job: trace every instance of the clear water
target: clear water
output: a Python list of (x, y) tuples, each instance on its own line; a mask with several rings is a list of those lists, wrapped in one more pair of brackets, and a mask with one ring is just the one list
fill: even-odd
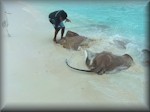
[(54, 11), (63, 9), (64, 10), (68, 13), (68, 18), (71, 19), (72, 23), (65, 23), (66, 27), (66, 30), (71, 30), (76, 32), (81, 35), (86, 36), (90, 38), (93, 38), (107, 40), (105, 44), (111, 43), (113, 39), (125, 40), (129, 42), (128, 46), (125, 46), (129, 49), (127, 49), (128, 53), (133, 53), (134, 51), (134, 56), (138, 54), (140, 59), (142, 49), (148, 49), (148, 45), (147, 38), (148, 40), (147, 32), (148, 14), (147, 6), (148, 0), (130, 1), (118, 2), (120, 1), (96, 1), (98, 0), (92, 1), (67, 1), (60, 1), (56, 0), (56, 1), (51, 0), (49, 1), (28, 1), (29, 5), (26, 6), (28, 7), (22, 10), (32, 13), (34, 13), (33, 11), (29, 10), (31, 6), (32, 8), (41, 12), (41, 17), (35, 16), (37, 18), (38, 22), (46, 24), (48, 23), (51, 29), (53, 27), (52, 26), (49, 22), (48, 17), (49, 13)]
[[(49, 2), (49, 3), (42, 6), (39, 8), (42, 8), (43, 12), (44, 13), (48, 15), (51, 12), (55, 10), (63, 9), (64, 10), (68, 13), (69, 18), (72, 20), (72, 24), (67, 24), (68, 28), (73, 28), (78, 27), (78, 29), (82, 30), (83, 26), (87, 28), (83, 30), (87, 30), (91, 29), (91, 26), (93, 28), (94, 32), (99, 32), (98, 26), (100, 25), (104, 25), (110, 27), (111, 33), (112, 34), (117, 34), (133, 37), (133, 36), (139, 39), (144, 38), (145, 38), (146, 30), (146, 21), (147, 17), (146, 2), (140, 3), (136, 2), (132, 3), (128, 2), (127, 3), (121, 2), (110, 2), (106, 3), (102, 2), (69, 2), (65, 1), (67, 2)], [(94, 28), (95, 26), (95, 30)]]
[[(140, 59), (142, 57), (141, 54), (142, 49), (148, 48), (147, 42), (147, 7), (147, 2), (146, 0), (143, 0), (139, 1), (123, 1), (125, 2), (111, 1), (107, 2), (101, 1), (64, 1), (62, 2), (58, 1), (34, 2), (34, 7), (40, 9), (40, 10), (46, 18), (47, 19), (49, 13), (53, 11), (62, 9), (66, 11), (68, 13), (69, 19), (71, 19), (72, 23), (66, 23), (66, 29), (69, 30), (75, 31), (80, 34), (86, 36), (90, 38), (102, 39), (102, 38), (111, 41), (114, 39), (124, 39), (130, 41), (130, 43), (127, 47), (129, 48), (127, 53), (133, 53), (133, 55), (138, 55)], [(106, 42), (109, 43), (108, 41)]]

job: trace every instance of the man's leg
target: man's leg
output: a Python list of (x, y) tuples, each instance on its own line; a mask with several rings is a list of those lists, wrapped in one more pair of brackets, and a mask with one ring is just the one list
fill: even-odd
[(56, 42), (56, 38), (58, 33), (60, 29), (61, 28), (55, 28), (55, 20), (50, 18), (49, 19), (50, 23), (54, 26), (55, 30), (53, 41)]
[(62, 21), (59, 25), (60, 25), (61, 29), (61, 38), (62, 40), (65, 30), (65, 26)]
[(58, 28), (56, 28), (55, 31), (53, 42), (54, 40), (56, 43), (56, 38), (58, 33), (60, 29)]
[(62, 39), (64, 34), (65, 28), (66, 27), (62, 27), (61, 34), (61, 39)]

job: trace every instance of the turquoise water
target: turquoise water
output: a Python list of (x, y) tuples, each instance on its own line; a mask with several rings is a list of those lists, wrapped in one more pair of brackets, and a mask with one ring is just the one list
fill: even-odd
[(147, 13), (148, 11), (146, 7), (148, 2), (146, 0), (136, 1), (128, 1), (120, 2), (116, 1), (106, 2), (98, 1), (94, 0), (96, 1), (61, 1), (48, 1), (34, 2), (34, 7), (40, 10), (47, 20), (50, 12), (57, 10), (63, 9), (64, 10), (68, 13), (69, 19), (71, 19), (72, 23), (65, 23), (66, 29), (67, 30), (71, 30), (76, 32), (82, 35), (87, 37), (99, 39), (104, 38), (112, 40), (113, 39), (125, 39), (133, 43), (131, 44), (130, 45), (130, 50), (131, 54), (134, 50), (134, 55), (139, 55), (142, 50), (143, 49), (148, 48), (147, 42), (147, 18), (148, 20)]
[(79, 2), (81, 1), (70, 1), (72, 2), (66, 1), (62, 2), (58, 1), (41, 2), (38, 8), (47, 16), (50, 12), (61, 9), (65, 10), (68, 14), (69, 18), (72, 20), (72, 24), (66, 23), (66, 28), (77, 31), (82, 34), (88, 36), (98, 36), (105, 35), (109, 37), (119, 36), (124, 38), (131, 39), (142, 45), (145, 44), (147, 31), (147, 11), (146, 7), (147, 3), (148, 2), (140, 0), (142, 1), (137, 1), (117, 2), (118, 1), (111, 2), (91, 1), (85, 1)]

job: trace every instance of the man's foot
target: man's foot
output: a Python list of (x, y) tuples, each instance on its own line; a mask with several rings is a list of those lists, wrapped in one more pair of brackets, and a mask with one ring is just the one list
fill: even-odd
[(52, 40), (55, 41), (53, 42), (57, 44), (58, 42), (56, 40)]
[(56, 39), (53, 39), (54, 42), (57, 42)]

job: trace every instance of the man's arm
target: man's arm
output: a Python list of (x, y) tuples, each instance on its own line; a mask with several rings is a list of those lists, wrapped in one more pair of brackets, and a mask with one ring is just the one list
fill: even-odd
[(70, 21), (67, 17), (65, 22), (71, 22), (71, 19)]

